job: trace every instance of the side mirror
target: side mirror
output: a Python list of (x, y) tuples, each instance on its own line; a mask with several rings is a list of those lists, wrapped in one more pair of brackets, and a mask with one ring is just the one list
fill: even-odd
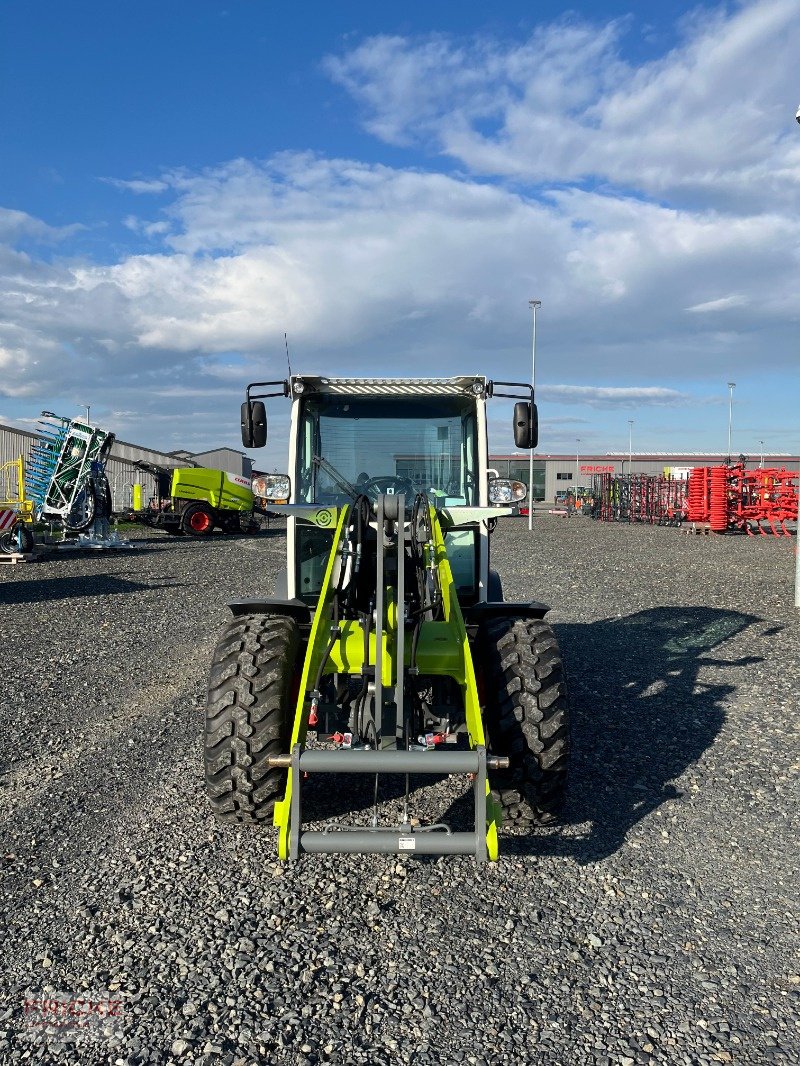
[(265, 406), (263, 401), (247, 401), (241, 405), (241, 423), (242, 443), (245, 448), (259, 448), (265, 445), (267, 438), (267, 422)]
[(536, 404), (528, 401), (520, 401), (515, 404), (514, 413), (514, 432), (515, 446), (520, 449), (528, 449), (535, 448), (538, 444), (538, 410)]

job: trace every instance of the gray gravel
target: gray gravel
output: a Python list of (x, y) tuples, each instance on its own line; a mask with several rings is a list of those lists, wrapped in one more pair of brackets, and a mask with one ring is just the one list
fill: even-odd
[[(2, 926), (6, 930), (0, 1010), (0, 1062), (151, 1063), (337, 1063), (748, 1064), (798, 1062), (797, 795), (800, 622), (793, 606), (793, 540), (690, 537), (671, 529), (599, 525), (586, 519), (542, 516), (530, 536), (523, 521), (501, 520), (493, 545), (507, 596), (549, 601), (567, 662), (574, 710), (574, 763), (564, 826), (503, 841), (501, 862), (478, 871), (465, 857), (430, 861), (381, 856), (309, 857), (295, 868), (277, 864), (273, 829), (247, 833), (214, 825), (203, 798), (200, 741), (206, 668), (227, 598), (270, 591), (283, 549), (282, 533), (201, 543), (155, 536), (128, 553), (63, 559), (0, 569)], [(22, 1000), (99, 990), (122, 1000), (124, 1020), (89, 1039), (25, 1030)], [(420, 813), (438, 816), (459, 796), (445, 782), (414, 795)], [(356, 791), (339, 805), (365, 807)]]

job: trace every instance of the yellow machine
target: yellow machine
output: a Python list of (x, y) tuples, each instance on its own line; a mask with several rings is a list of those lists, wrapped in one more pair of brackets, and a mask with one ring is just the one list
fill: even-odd
[(33, 523), (34, 513), (34, 501), (26, 497), (24, 473), (24, 457), (20, 456), (19, 458), (0, 465), (0, 508), (13, 507), (17, 512), (21, 520), (29, 524)]

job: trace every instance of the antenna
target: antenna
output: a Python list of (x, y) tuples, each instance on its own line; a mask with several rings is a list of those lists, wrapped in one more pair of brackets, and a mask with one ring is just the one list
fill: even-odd
[(289, 370), (289, 375), (291, 379), (292, 372), (289, 354), (288, 342), (288, 338), (286, 332), (284, 334), (286, 352), (288, 368)]

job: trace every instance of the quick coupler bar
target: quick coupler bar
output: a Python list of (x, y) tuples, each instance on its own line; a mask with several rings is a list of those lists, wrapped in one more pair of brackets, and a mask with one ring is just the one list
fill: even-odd
[(452, 854), (477, 855), (479, 846), (478, 834), (466, 832), (449, 833), (437, 832), (404, 832), (400, 830), (350, 830), (346, 831), (306, 831), (299, 834), (299, 850), (305, 853), (344, 854), (390, 854), (405, 853), (435, 855)]
[[(390, 773), (433, 774), (478, 773), (480, 761), (479, 753), (473, 750), (449, 752), (358, 749), (342, 750), (324, 750), (312, 749), (302, 751), (299, 757), (299, 769), (304, 772), (343, 773)], [(489, 755), (486, 759), (486, 765), (489, 770), (505, 769), (509, 767), (509, 758)], [(268, 757), (268, 764), (272, 767), (291, 768), (292, 756), (287, 754)]]

